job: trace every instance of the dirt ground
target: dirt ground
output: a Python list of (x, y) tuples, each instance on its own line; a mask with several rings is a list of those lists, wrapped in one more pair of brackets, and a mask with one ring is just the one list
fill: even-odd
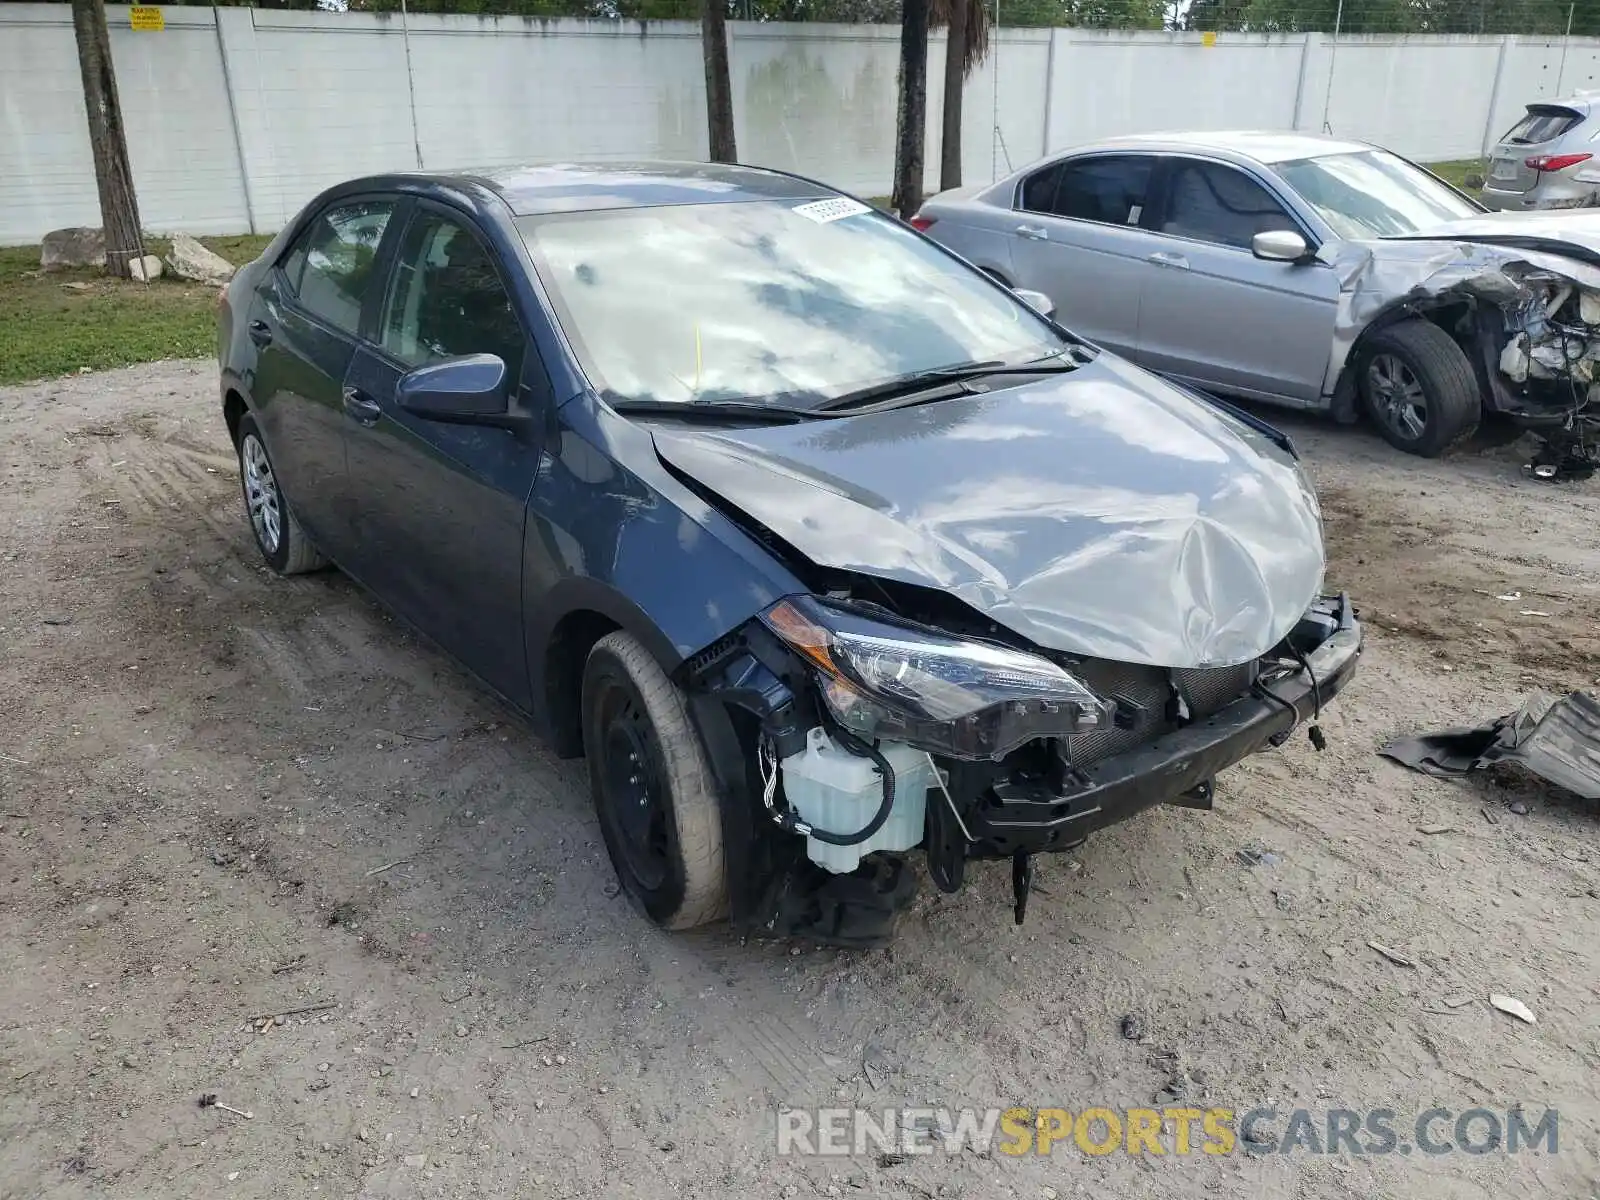
[[(1600, 681), (1600, 482), (1554, 486), (1525, 479), (1513, 450), (1484, 448), (1438, 464), (1405, 459), (1368, 434), (1289, 419), (1322, 487), (1332, 558), (1330, 579), (1360, 603), (1370, 636), (1360, 676), (1324, 719), (1325, 754), (1298, 737), (1225, 776), (1214, 813), (1162, 808), (1041, 864), (1028, 924), (1012, 926), (1005, 865), (983, 865), (958, 897), (925, 890), (890, 950), (851, 954), (711, 930), (672, 937), (651, 930), (616, 893), (577, 763), (560, 763), (454, 666), (410, 636), (337, 572), (281, 582), (257, 563), (207, 364), (180, 361), (0, 391), (0, 1196), (868, 1196), (1593, 1197), (1600, 1163), (1600, 837), (1596, 812), (1520, 781), (1442, 782), (1411, 774), (1374, 753), (1390, 736), (1498, 716), (1535, 686), (1561, 692)], [(1396, 1110), (1400, 1126), (1428, 1107), (1560, 1109), (1559, 1153), (1340, 1156), (986, 1156), (778, 1158), (774, 1130), (781, 1104), (1144, 1106), (1159, 1094), (1202, 1106)], [(1538, 1017), (1528, 1026), (1489, 1007), (1489, 992), (1518, 996)], [(250, 1121), (196, 1105), (202, 1092), (254, 1114)], [(314, 1008), (257, 1031), (253, 1015)]]

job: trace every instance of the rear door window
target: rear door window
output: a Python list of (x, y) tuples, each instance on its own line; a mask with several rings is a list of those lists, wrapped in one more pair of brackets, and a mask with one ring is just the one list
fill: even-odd
[(1525, 115), (1504, 137), (1501, 141), (1512, 144), (1540, 144), (1559, 138), (1582, 122), (1582, 115), (1575, 111), (1561, 106), (1540, 105), (1529, 107)]
[(353, 335), (358, 332), (362, 308), (383, 234), (395, 206), (392, 200), (354, 202), (332, 207), (320, 214), (303, 233), (282, 263), (283, 271), (301, 306), (333, 327)]
[(1160, 233), (1248, 250), (1256, 233), (1272, 230), (1289, 230), (1301, 232), (1297, 223), (1265, 187), (1245, 173), (1228, 165), (1198, 160), (1174, 159), (1169, 177), (1165, 210), (1159, 225)]
[(1020, 206), (1024, 210), (1037, 213), (1049, 213), (1053, 211), (1054, 198), (1060, 174), (1060, 165), (1053, 165), (1034, 174), (1024, 181), (1021, 193)]
[(1055, 164), (1024, 181), (1021, 206), (1028, 211), (1072, 219), (1119, 225), (1139, 225), (1144, 210), (1154, 161), (1150, 156), (1098, 156)]

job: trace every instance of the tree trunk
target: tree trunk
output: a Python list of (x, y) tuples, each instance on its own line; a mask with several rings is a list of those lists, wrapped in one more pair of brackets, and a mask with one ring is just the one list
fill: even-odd
[(900, 85), (897, 118), (897, 138), (892, 206), (902, 219), (909, 219), (920, 208), (923, 196), (924, 156), (926, 108), (927, 45), (929, 25), (929, 0), (904, 0), (902, 14)]
[(942, 120), (940, 186), (941, 191), (962, 186), (962, 122), (964, 81), (966, 73), (967, 27), (969, 7), (967, 0), (954, 0), (947, 32), (945, 62)]
[(130, 260), (143, 254), (142, 233), (112, 61), (103, 0), (72, 0), (72, 9), (107, 256), (106, 273), (126, 277)]
[(709, 156), (713, 162), (732, 163), (737, 161), (727, 37), (725, 0), (702, 0), (702, 38), (708, 112)]

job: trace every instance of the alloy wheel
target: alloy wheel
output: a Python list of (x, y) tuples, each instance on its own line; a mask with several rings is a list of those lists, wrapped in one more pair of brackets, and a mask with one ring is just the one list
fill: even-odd
[(1398, 355), (1380, 352), (1370, 360), (1367, 373), (1368, 393), (1374, 412), (1392, 431), (1408, 441), (1420, 440), (1425, 431), (1428, 413), (1427, 397), (1421, 382), (1411, 368)]
[(254, 433), (248, 433), (241, 442), (241, 458), (247, 504), (252, 525), (259, 544), (268, 555), (278, 552), (282, 536), (282, 503), (270, 461), (260, 440)]

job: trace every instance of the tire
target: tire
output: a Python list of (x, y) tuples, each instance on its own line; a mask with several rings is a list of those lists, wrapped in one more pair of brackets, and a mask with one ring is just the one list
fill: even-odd
[(684, 697), (639, 640), (620, 630), (601, 639), (591, 650), (585, 666), (581, 700), (584, 748), (589, 767), (591, 794), (607, 849), (621, 885), (635, 906), (660, 927), (678, 931), (715, 921), (727, 913), (727, 891), (720, 807), (705, 748), (689, 717)]
[(1474, 432), (1483, 410), (1477, 380), (1468, 356), (1447, 332), (1423, 319), (1410, 319), (1376, 331), (1364, 344), (1359, 362), (1358, 386), (1368, 414), (1383, 437), (1399, 450), (1425, 457), (1438, 457)]
[(305, 534), (281, 490), (260, 430), (252, 415), (246, 413), (239, 423), (237, 451), (246, 512), (257, 546), (268, 566), (277, 574), (287, 576), (305, 573), (326, 567), (330, 564)]

